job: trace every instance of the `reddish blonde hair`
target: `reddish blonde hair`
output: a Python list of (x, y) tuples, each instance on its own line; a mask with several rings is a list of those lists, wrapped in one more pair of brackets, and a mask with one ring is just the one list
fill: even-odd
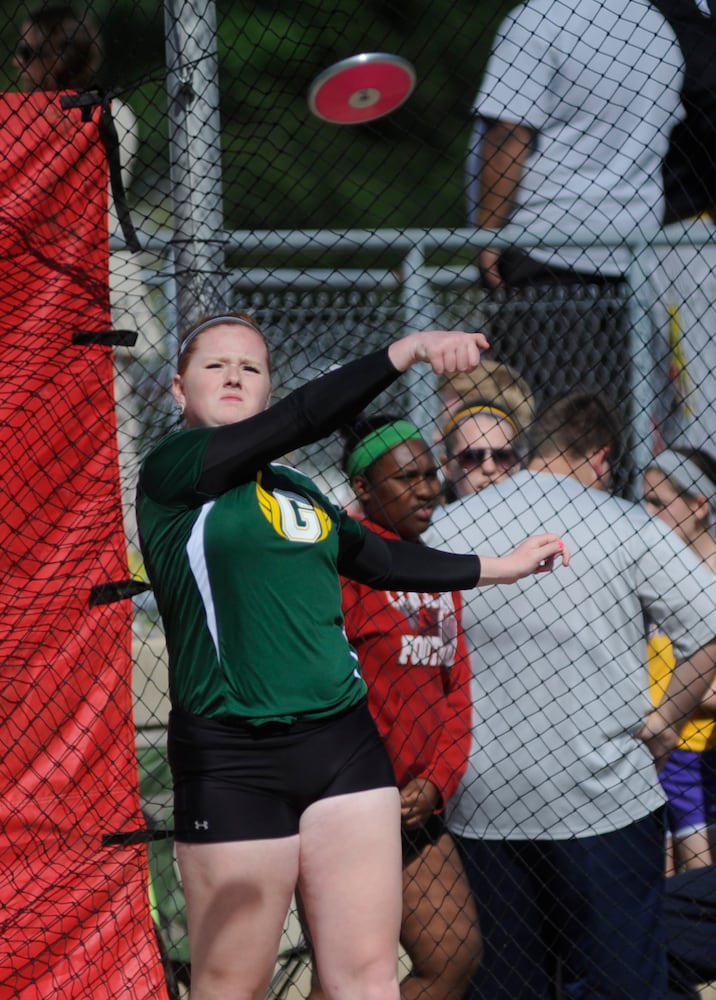
[(181, 337), (178, 355), (177, 372), (180, 376), (184, 374), (195, 350), (198, 337), (206, 330), (225, 323), (242, 325), (251, 329), (259, 335), (265, 345), (268, 363), (269, 375), (271, 375), (271, 357), (269, 345), (266, 336), (256, 322), (249, 314), (242, 311), (237, 311), (213, 315), (206, 315), (195, 322)]

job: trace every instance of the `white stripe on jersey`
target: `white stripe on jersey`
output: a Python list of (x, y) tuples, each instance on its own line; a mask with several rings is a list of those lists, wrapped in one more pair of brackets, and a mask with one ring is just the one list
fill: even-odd
[(216, 611), (209, 583), (209, 576), (204, 545), (204, 524), (215, 502), (212, 500), (203, 506), (198, 517), (193, 526), (186, 550), (190, 568), (195, 581), (205, 609), (207, 627), (213, 640), (218, 660), (219, 654), (218, 629)]

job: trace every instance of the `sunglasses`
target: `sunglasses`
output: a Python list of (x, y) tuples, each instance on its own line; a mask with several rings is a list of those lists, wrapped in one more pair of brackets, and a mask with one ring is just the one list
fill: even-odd
[(505, 470), (512, 468), (518, 461), (517, 452), (512, 448), (499, 448), (495, 449), (485, 448), (468, 448), (456, 454), (455, 459), (461, 468), (467, 472), (472, 471), (483, 466), (486, 460), (491, 457), (496, 467)]

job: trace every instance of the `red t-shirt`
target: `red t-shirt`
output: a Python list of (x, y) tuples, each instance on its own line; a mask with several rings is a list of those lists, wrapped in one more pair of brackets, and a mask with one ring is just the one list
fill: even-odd
[[(427, 778), (439, 789), (444, 804), (455, 791), (466, 766), (470, 747), (472, 712), (470, 688), (471, 670), (461, 623), (462, 600), (459, 592), (441, 594), (382, 591), (343, 578), (343, 608), (348, 639), (356, 650), (368, 691), (369, 706), (393, 763), (398, 784), (402, 788), (410, 779)], [(387, 538), (398, 538), (395, 534), (367, 520), (366, 527)]]

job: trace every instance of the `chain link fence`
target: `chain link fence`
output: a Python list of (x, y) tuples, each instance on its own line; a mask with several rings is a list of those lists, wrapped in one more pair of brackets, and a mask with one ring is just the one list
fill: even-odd
[[(99, 0), (89, 5), (0, 4), (5, 100), (0, 161), (4, 168), (0, 240), (7, 307), (0, 321), (0, 406), (6, 468), (0, 529), (6, 567), (1, 635), (7, 728), (0, 886), (6, 932), (0, 952), (0, 997), (188, 996), (190, 965), (183, 894), (173, 854), (171, 778), (166, 756), (168, 670), (162, 625), (144, 573), (133, 507), (140, 462), (179, 421), (170, 393), (180, 332), (197, 316), (216, 309), (243, 309), (256, 318), (271, 343), (276, 399), (332, 368), (385, 346), (413, 328), (483, 329), (491, 342), (487, 357), (508, 366), (530, 386), (538, 414), (567, 392), (600, 391), (626, 423), (622, 451), (613, 457), (613, 490), (631, 501), (641, 500), (643, 470), (662, 445), (699, 447), (716, 460), (714, 230), (709, 215), (649, 227), (559, 230), (547, 205), (532, 227), (487, 231), (467, 215), (475, 100), (500, 23), (513, 6), (510, 2), (241, 4), (216, 2)], [(360, 52), (398, 53), (415, 65), (418, 85), (409, 100), (387, 117), (353, 126), (332, 125), (309, 114), (307, 86), (327, 66)], [(559, 248), (603, 248), (616, 280), (538, 280), (491, 289), (482, 281), (477, 259), (486, 247)], [(380, 396), (370, 409), (408, 415), (443, 458), (444, 386), (420, 366)], [(310, 474), (333, 502), (348, 507), (355, 499), (341, 467), (342, 440), (336, 434), (285, 458)], [(291, 911), (272, 994), (307, 998), (310, 963), (295, 910)], [(87, 145), (101, 152), (91, 177), (71, 153), (87, 132)], [(104, 206), (108, 208), (85, 233), (88, 203)], [(472, 668), (480, 684), (479, 636)], [(563, 981), (561, 997), (583, 995)], [(712, 934), (704, 911), (704, 947)], [(644, 652), (644, 709), (648, 687)]]

